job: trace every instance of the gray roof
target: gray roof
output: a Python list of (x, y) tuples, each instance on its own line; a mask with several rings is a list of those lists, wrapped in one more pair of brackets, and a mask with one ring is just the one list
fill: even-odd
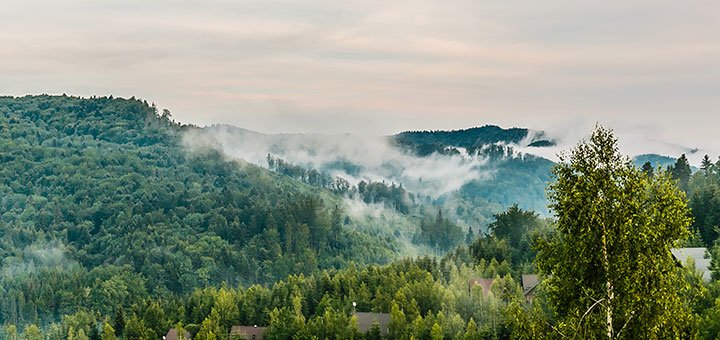
[(386, 313), (377, 313), (357, 312), (354, 314), (357, 318), (359, 332), (365, 333), (371, 330), (373, 322), (377, 322), (379, 326), (380, 331), (382, 335), (386, 335), (390, 332), (388, 328), (390, 321), (390, 314)]
[(707, 249), (703, 247), (699, 247), (695, 248), (677, 248), (671, 249), (672, 255), (684, 266), (689, 258), (693, 259), (695, 263), (695, 268), (701, 272), (705, 281), (710, 281), (711, 277), (710, 266), (710, 259), (705, 257)]
[(539, 283), (539, 280), (537, 275), (533, 274), (526, 274), (522, 275), (522, 282), (524, 296), (530, 293), (536, 288)]
[(239, 325), (235, 325), (231, 327), (230, 336), (240, 337), (249, 340), (262, 340), (267, 327), (247, 326)]

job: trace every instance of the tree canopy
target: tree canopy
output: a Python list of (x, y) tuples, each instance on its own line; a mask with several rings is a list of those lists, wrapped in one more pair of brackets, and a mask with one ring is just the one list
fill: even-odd
[(588, 141), (580, 144), (553, 169), (557, 180), (550, 187), (551, 208), (555, 212), (557, 233), (554, 239), (541, 245), (537, 259), (538, 268), (545, 274), (548, 300), (557, 318), (557, 331), (563, 334), (585, 338), (687, 338), (693, 336), (695, 331), (691, 312), (678, 293), (684, 282), (677, 270), (670, 249), (689, 236), (690, 214), (683, 193), (675, 187), (667, 174), (660, 174), (650, 177), (632, 165), (629, 159), (619, 153), (617, 140), (610, 131), (598, 126)]

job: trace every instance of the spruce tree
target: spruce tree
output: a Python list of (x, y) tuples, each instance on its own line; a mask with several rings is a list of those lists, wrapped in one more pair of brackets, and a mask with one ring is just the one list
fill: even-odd
[(706, 154), (703, 158), (701, 162), (701, 167), (703, 171), (707, 174), (712, 166), (713, 166), (713, 164), (708, 155)]
[(119, 306), (116, 310), (114, 321), (114, 327), (115, 335), (119, 337), (123, 332), (126, 324), (124, 312), (122, 306)]
[(653, 177), (654, 175), (654, 169), (651, 162), (650, 161), (646, 161), (642, 166), (641, 170), (649, 177)]
[(685, 192), (687, 192), (689, 188), (689, 182), (691, 174), (692, 174), (690, 166), (685, 154), (682, 154), (671, 169), (672, 178), (678, 181), (678, 186)]
[(475, 238), (474, 233), (472, 229), (472, 227), (468, 227), (468, 233), (467, 231), (465, 242), (467, 245), (471, 245), (473, 242)]

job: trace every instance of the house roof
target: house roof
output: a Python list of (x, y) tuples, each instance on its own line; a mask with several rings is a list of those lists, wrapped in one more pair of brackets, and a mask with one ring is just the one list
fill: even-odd
[(533, 274), (523, 274), (522, 277), (523, 294), (526, 295), (531, 294), (535, 289), (539, 283), (539, 280), (537, 275)]
[(386, 313), (376, 313), (360, 312), (356, 312), (354, 315), (356, 316), (358, 324), (358, 328), (360, 332), (365, 333), (372, 329), (373, 322), (377, 322), (381, 333), (381, 335), (387, 335), (389, 332), (388, 326), (390, 322), (390, 314)]
[[(164, 340), (178, 340), (178, 334), (177, 329), (173, 328), (171, 328), (164, 337)], [(184, 339), (189, 340), (191, 339), (191, 335), (189, 332), (185, 331), (185, 335)]]
[(711, 278), (710, 263), (710, 259), (705, 257), (707, 249), (703, 247), (696, 247), (694, 248), (675, 248), (671, 249), (671, 253), (676, 260), (680, 262), (680, 264), (684, 266), (687, 262), (688, 259), (692, 258), (695, 264), (695, 268), (701, 272), (704, 280), (709, 282)]
[(248, 340), (259, 340), (263, 339), (263, 336), (266, 330), (266, 327), (248, 326), (239, 325), (235, 325), (231, 327), (230, 336), (243, 337)]
[(471, 292), (472, 288), (476, 286), (481, 286), (482, 288), (483, 295), (486, 296), (490, 293), (491, 289), (491, 287), (495, 279), (470, 279), (468, 282), (468, 292)]

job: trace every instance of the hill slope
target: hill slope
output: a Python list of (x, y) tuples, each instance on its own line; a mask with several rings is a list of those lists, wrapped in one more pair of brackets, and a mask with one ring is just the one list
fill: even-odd
[(49, 320), (71, 312), (76, 306), (85, 305), (106, 312), (115, 308), (113, 301), (124, 300), (128, 305), (149, 295), (157, 296), (188, 292), (207, 285), (270, 282), (291, 273), (309, 273), (321, 268), (337, 268), (349, 263), (384, 263), (395, 257), (397, 243), (390, 239), (352, 231), (342, 225), (347, 216), (338, 205), (339, 199), (317, 189), (249, 164), (229, 161), (221, 154), (211, 149), (188, 151), (182, 145), (182, 134), (195, 128), (174, 123), (168, 114), (158, 115), (156, 109), (139, 100), (102, 98), (81, 99), (72, 97), (31, 96), (22, 98), (0, 97), (0, 216), (0, 256), (3, 260), (0, 274), (0, 324), (25, 320)]

